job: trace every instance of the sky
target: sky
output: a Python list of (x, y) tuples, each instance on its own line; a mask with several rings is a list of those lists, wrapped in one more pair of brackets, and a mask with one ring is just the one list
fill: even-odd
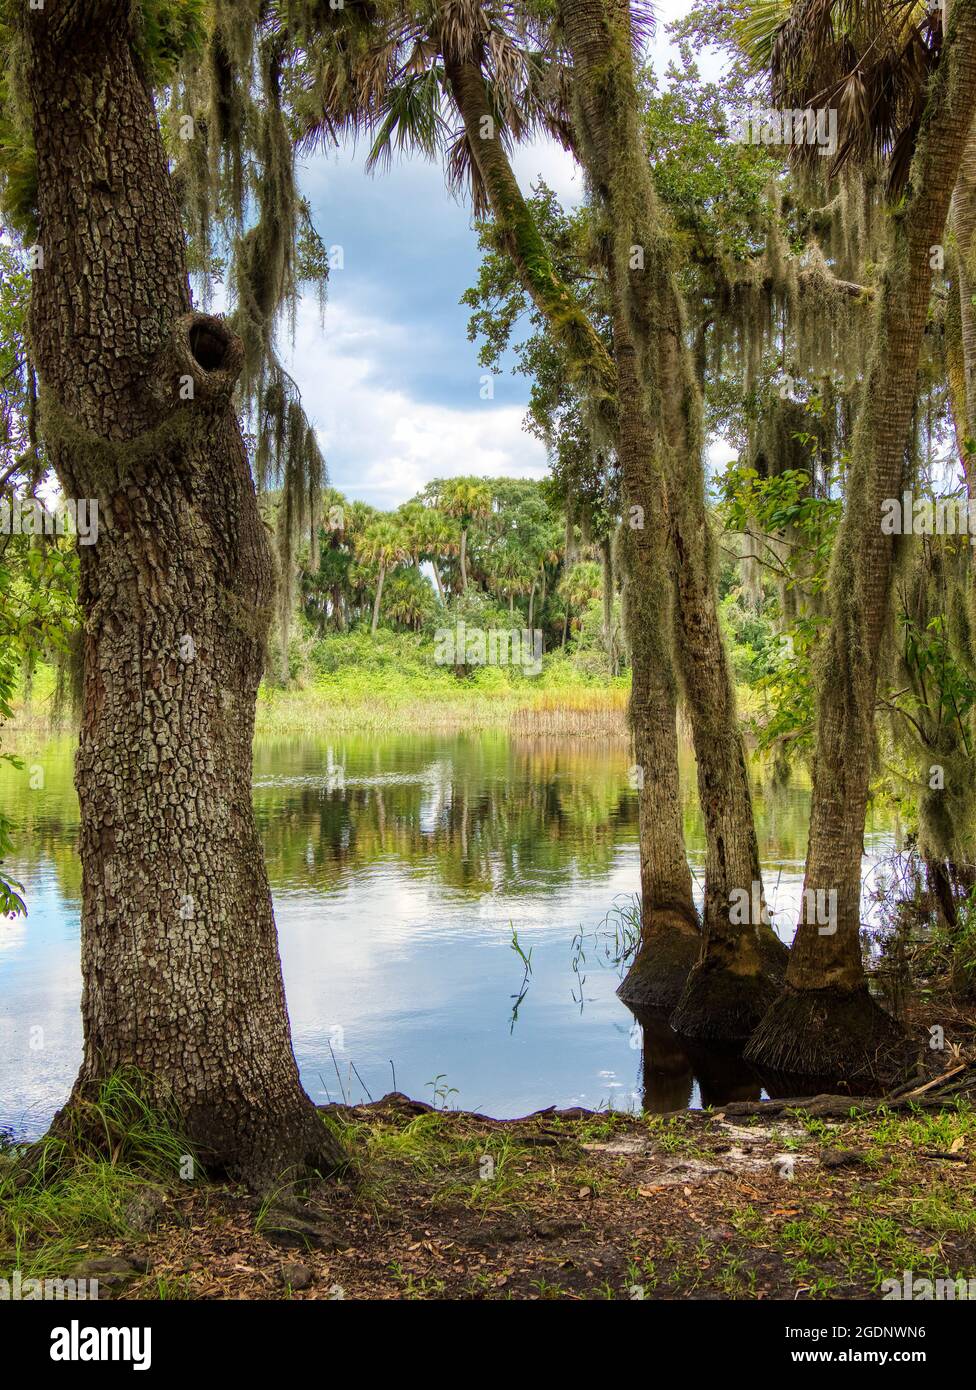
[[(418, 158), (395, 160), (391, 168), (368, 176), (363, 169), (368, 142), (315, 155), (303, 162), (300, 179), (311, 204), (315, 224), (327, 247), (342, 247), (342, 268), (331, 271), (324, 320), (313, 295), (299, 305), (294, 348), (283, 342), (283, 356), (298, 385), (327, 461), (331, 484), (347, 496), (387, 510), (412, 497), (433, 478), (464, 474), (542, 478), (548, 466), (543, 445), (522, 429), (530, 382), (507, 372), (494, 378), (492, 399), (482, 399), (483, 369), (477, 361), (478, 344), (467, 341), (468, 310), (458, 300), (476, 280), (479, 255), (469, 207), (448, 194), (441, 168)], [(568, 209), (583, 197), (583, 178), (573, 159), (552, 142), (538, 142), (518, 150), (513, 163), (524, 192), (541, 175)], [(664, 26), (689, 8), (688, 0), (660, 0), (652, 60), (662, 73), (670, 50)]]

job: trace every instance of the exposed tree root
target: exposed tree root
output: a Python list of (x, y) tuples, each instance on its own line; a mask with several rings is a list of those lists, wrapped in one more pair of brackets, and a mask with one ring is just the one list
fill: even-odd
[(855, 1085), (891, 1080), (903, 1070), (911, 1050), (906, 1036), (894, 1019), (873, 1000), (866, 986), (851, 992), (834, 989), (797, 991), (788, 986), (773, 1003), (748, 1042), (744, 1056), (755, 1065), (788, 1077), (829, 1078)]
[(628, 1005), (647, 1009), (671, 1011), (678, 1002), (689, 974), (699, 958), (702, 943), (700, 934), (682, 917), (675, 913), (655, 914), (654, 929), (645, 936), (635, 958), (617, 991), (619, 998)]
[(745, 974), (734, 972), (723, 962), (713, 957), (700, 961), (689, 976), (680, 1000), (671, 1019), (671, 1025), (680, 1035), (696, 1039), (734, 1042), (748, 1038), (776, 997), (780, 983), (763, 973)]

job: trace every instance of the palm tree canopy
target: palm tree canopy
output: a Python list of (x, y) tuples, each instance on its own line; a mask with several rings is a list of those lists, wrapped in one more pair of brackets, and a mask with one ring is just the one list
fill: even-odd
[[(838, 113), (839, 145), (832, 165), (835, 173), (851, 160), (887, 162), (890, 194), (897, 197), (906, 185), (926, 98), (928, 80), (941, 55), (943, 40), (942, 9), (920, 0), (775, 0), (756, 0), (736, 25), (737, 38), (756, 69), (768, 71), (773, 102), (782, 109), (835, 108)], [(812, 147), (798, 144), (793, 151), (797, 158), (812, 158)]]

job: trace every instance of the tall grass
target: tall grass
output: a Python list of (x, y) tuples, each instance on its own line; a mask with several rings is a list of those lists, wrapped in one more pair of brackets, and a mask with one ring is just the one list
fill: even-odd
[(143, 1077), (130, 1069), (111, 1076), (92, 1099), (74, 1105), (59, 1130), (26, 1149), (8, 1143), (0, 1147), (0, 1278), (19, 1268), (24, 1279), (63, 1276), (93, 1243), (123, 1236), (131, 1229), (125, 1212), (134, 1198), (149, 1183), (161, 1188), (173, 1188), (179, 1179), (181, 1164), (191, 1151), (180, 1133), (175, 1112), (148, 1102)]

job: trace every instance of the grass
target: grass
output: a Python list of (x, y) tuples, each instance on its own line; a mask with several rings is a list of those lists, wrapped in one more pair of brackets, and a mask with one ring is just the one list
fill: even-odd
[(381, 1207), (395, 1199), (395, 1188), (404, 1163), (428, 1185), (431, 1204), (460, 1202), (475, 1210), (485, 1211), (518, 1205), (524, 1183), (537, 1179), (537, 1172), (530, 1175), (525, 1169), (538, 1154), (528, 1145), (519, 1143), (502, 1130), (472, 1136), (458, 1132), (450, 1111), (438, 1110), (417, 1116), (404, 1126), (376, 1123), (354, 1122), (341, 1127), (341, 1139), (361, 1166), (364, 1195)]
[(830, 1298), (846, 1287), (866, 1288), (877, 1296), (884, 1281), (909, 1268), (918, 1277), (934, 1280), (967, 1277), (966, 1270), (954, 1267), (961, 1257), (953, 1252), (970, 1246), (976, 1236), (976, 1211), (970, 1201), (960, 1201), (956, 1191), (943, 1189), (927, 1156), (961, 1151), (976, 1138), (976, 1114), (962, 1104), (945, 1110), (896, 1112), (883, 1109), (872, 1115), (832, 1126), (819, 1119), (797, 1114), (806, 1134), (822, 1151), (855, 1145), (862, 1158), (861, 1179), (849, 1186), (843, 1208), (831, 1201), (815, 1202), (808, 1210), (774, 1228), (768, 1215), (749, 1205), (734, 1213), (731, 1224), (741, 1238), (753, 1244), (771, 1246), (781, 1256), (792, 1279), (804, 1287), (806, 1297)]
[[(941, 1111), (883, 1111), (828, 1124), (782, 1119), (772, 1128), (756, 1123), (747, 1153), (733, 1154), (728, 1125), (704, 1112), (669, 1118), (606, 1113), (575, 1118), (547, 1114), (504, 1125), (451, 1109), (423, 1110), (409, 1103), (331, 1109), (327, 1115), (352, 1153), (360, 1181), (329, 1189), (324, 1208), (335, 1246), (301, 1254), (313, 1277), (310, 1291), (296, 1291), (276, 1276), (275, 1208), (286, 1188), (248, 1203), (234, 1186), (178, 1183), (178, 1159), (185, 1147), (171, 1116), (146, 1104), (137, 1076), (108, 1082), (69, 1134), (40, 1148), (44, 1165), (19, 1182), (13, 1151), (0, 1155), (0, 1266), (19, 1267), (25, 1279), (68, 1275), (85, 1253), (147, 1251), (147, 1272), (125, 1288), (140, 1298), (255, 1297), (327, 1297), (336, 1286), (348, 1297), (550, 1299), (880, 1297), (882, 1283), (911, 1269), (918, 1278), (964, 1280), (976, 1271), (976, 1214), (968, 1165), (930, 1160), (928, 1154), (965, 1153), (976, 1140), (976, 1115), (961, 1104)], [(148, 1181), (170, 1193), (162, 1224), (148, 1235), (128, 1229), (126, 1205)], [(783, 1183), (770, 1161), (784, 1147), (804, 1149), (794, 1182)], [(818, 1162), (827, 1149), (853, 1149), (860, 1164), (837, 1168)]]
[(530, 733), (571, 733), (579, 735), (625, 735), (629, 684), (626, 680), (602, 681), (580, 672), (561, 652), (545, 658), (542, 674), (534, 678), (508, 668), (483, 667), (462, 678), (405, 649), (403, 640), (382, 632), (368, 649), (360, 642), (349, 650), (356, 657), (287, 690), (262, 685), (257, 707), (257, 733), (264, 734), (299, 732), (313, 729), (407, 731), (420, 725), (430, 730), (494, 728), (504, 726)]
[(20, 1269), (23, 1277), (41, 1278), (63, 1274), (94, 1245), (124, 1235), (131, 1229), (126, 1213), (133, 1199), (149, 1185), (173, 1189), (186, 1167), (189, 1147), (179, 1134), (174, 1115), (145, 1101), (142, 1081), (135, 1072), (120, 1072), (105, 1082), (94, 1099), (71, 1111), (71, 1127), (64, 1135), (46, 1137), (30, 1149), (31, 1166), (24, 1166), (24, 1150), (9, 1144), (0, 1149), (0, 1271)]
[[(629, 679), (597, 677), (575, 666), (572, 657), (558, 650), (545, 657), (541, 674), (531, 677), (514, 668), (481, 667), (460, 678), (452, 669), (437, 665), (416, 638), (381, 630), (374, 639), (360, 632), (327, 641), (327, 654), (285, 688), (266, 683), (259, 690), (255, 729), (259, 736), (320, 731), (408, 732), (420, 727), (433, 731), (508, 727), (522, 733), (612, 737), (625, 736)], [(16, 700), (12, 729), (41, 731), (52, 727), (53, 669), (41, 666), (35, 676), (30, 701)]]

